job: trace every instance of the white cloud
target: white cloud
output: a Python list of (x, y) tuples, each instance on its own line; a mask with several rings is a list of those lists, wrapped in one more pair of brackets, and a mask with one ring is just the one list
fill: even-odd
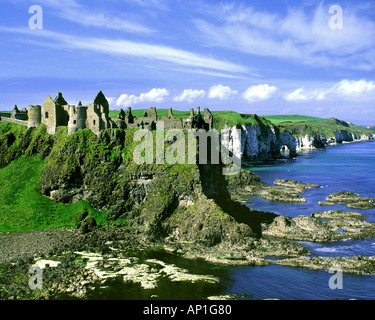
[(116, 97), (106, 97), (107, 101), (108, 101), (109, 105), (113, 105), (111, 104), (113, 103), (116, 101)]
[(325, 96), (331, 91), (329, 90), (317, 90), (307, 91), (306, 92), (304, 88), (299, 88), (294, 91), (290, 93), (285, 95), (285, 100), (298, 102), (299, 101), (319, 100), (323, 100), (327, 97)]
[[(375, 81), (359, 80), (352, 80), (344, 79), (334, 84), (334, 85), (329, 88), (325, 89), (306, 90), (303, 88), (299, 88), (285, 95), (285, 100), (293, 102), (317, 100), (334, 99), (342, 98), (349, 99), (353, 98), (357, 99), (360, 97), (365, 98), (370, 93), (375, 92)], [(371, 99), (374, 97), (370, 97)]]
[[(332, 16), (328, 11), (330, 5), (322, 3), (312, 10), (308, 8), (289, 9), (286, 14), (261, 11), (242, 5), (220, 5), (212, 9), (215, 19), (196, 19), (195, 24), (198, 30), (198, 35), (207, 45), (221, 47), (259, 56), (274, 57), (290, 60), (294, 62), (315, 66), (331, 66), (350, 67), (354, 69), (371, 70), (375, 68), (374, 50), (375, 42), (375, 23), (362, 11), (356, 10), (355, 5), (347, 6), (344, 11), (344, 28), (340, 30), (331, 30), (328, 23)], [(215, 23), (211, 21), (220, 21)]]
[(182, 93), (174, 98), (174, 101), (181, 102), (186, 101), (190, 103), (194, 100), (198, 98), (203, 98), (205, 95), (205, 91), (203, 90), (197, 90), (189, 89), (185, 89)]
[(218, 85), (212, 86), (209, 91), (208, 97), (214, 99), (225, 100), (229, 99), (230, 96), (237, 94), (238, 91), (234, 90), (233, 90), (228, 86), (224, 86), (220, 84)]
[(277, 87), (268, 85), (269, 84), (261, 84), (253, 86), (252, 86), (247, 89), (243, 94), (243, 98), (249, 102), (252, 102), (264, 100), (269, 100), (274, 94), (277, 90)]
[(142, 103), (144, 102), (148, 102), (152, 103), (153, 102), (158, 103), (164, 101), (165, 98), (169, 96), (169, 92), (167, 89), (163, 88), (164, 89), (158, 88), (153, 88), (153, 89), (146, 93), (142, 93), (138, 96), (133, 95), (123, 94), (116, 100), (116, 106), (121, 107), (128, 107), (134, 104)]
[(332, 87), (331, 91), (345, 96), (355, 96), (365, 94), (371, 92), (375, 90), (375, 82), (373, 81), (359, 80), (358, 81), (345, 79), (337, 83)]
[(285, 98), (288, 101), (304, 101), (309, 99), (308, 95), (305, 93), (303, 88), (299, 88), (294, 91), (286, 95)]

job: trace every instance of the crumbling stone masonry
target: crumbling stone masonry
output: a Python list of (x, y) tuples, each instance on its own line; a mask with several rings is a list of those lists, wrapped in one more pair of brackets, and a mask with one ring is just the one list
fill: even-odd
[(190, 109), (190, 115), (186, 119), (176, 118), (173, 114), (173, 110), (169, 108), (167, 117), (158, 117), (156, 108), (152, 107), (144, 112), (143, 117), (134, 117), (130, 107), (125, 111), (121, 109), (117, 117), (112, 120), (109, 116), (109, 104), (101, 90), (95, 98), (93, 103), (84, 107), (80, 101), (78, 105), (69, 105), (59, 92), (54, 100), (48, 95), (43, 104), (44, 105), (30, 105), (28, 111), (24, 109), (20, 112), (16, 105), (11, 116), (14, 120), (28, 120), (28, 128), (37, 127), (41, 124), (47, 125), (48, 134), (54, 134), (59, 126), (67, 126), (69, 135), (74, 133), (79, 130), (87, 128), (98, 135), (101, 130), (112, 128), (138, 128), (142, 129), (155, 130), (157, 121), (163, 121), (164, 125), (164, 130), (175, 129), (202, 129), (209, 130), (213, 128), (213, 118), (211, 112), (205, 107), (203, 117), (198, 106), (196, 114), (193, 109)]

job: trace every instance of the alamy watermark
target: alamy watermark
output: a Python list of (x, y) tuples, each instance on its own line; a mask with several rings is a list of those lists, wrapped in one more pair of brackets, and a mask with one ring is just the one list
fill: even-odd
[(31, 290), (42, 289), (43, 287), (43, 270), (38, 266), (31, 266), (29, 269), (30, 278), (29, 281), (29, 286)]
[(43, 29), (43, 10), (41, 6), (37, 5), (32, 5), (29, 9), (29, 13), (32, 14), (34, 14), (30, 17), (29, 22), (29, 28), (33, 30), (39, 29), (37, 30)]
[(343, 288), (343, 272), (340, 266), (334, 266), (329, 269), (329, 273), (334, 275), (330, 277), (328, 284), (330, 289), (332, 290), (336, 290), (337, 289), (342, 290)]
[(216, 129), (206, 130), (193, 130), (171, 129), (165, 132), (163, 121), (157, 121), (156, 126), (155, 139), (152, 131), (144, 129), (137, 130), (134, 135), (134, 141), (140, 142), (133, 151), (133, 161), (139, 165), (146, 164), (209, 164), (220, 164), (220, 160), (223, 165), (223, 175), (228, 175), (240, 173), (241, 168), (241, 154), (235, 152), (234, 147), (236, 143), (233, 139), (241, 140), (241, 129), (224, 129), (219, 133)]
[(329, 9), (329, 14), (331, 14), (332, 15), (330, 19), (329, 20), (328, 25), (331, 30), (342, 30), (343, 28), (343, 10), (341, 6), (337, 5), (331, 5)]

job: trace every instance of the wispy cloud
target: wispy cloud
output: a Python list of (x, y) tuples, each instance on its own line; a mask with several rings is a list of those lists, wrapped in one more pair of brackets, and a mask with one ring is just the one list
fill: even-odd
[(126, 40), (119, 40), (96, 38), (74, 36), (46, 30), (38, 30), (38, 33), (28, 29), (0, 27), (0, 31), (12, 33), (28, 35), (27, 41), (34, 39), (41, 40), (39, 44), (48, 46), (72, 49), (94, 51), (112, 55), (133, 57), (147, 59), (154, 62), (158, 61), (170, 63), (170, 64), (207, 70), (212, 70), (231, 73), (245, 73), (249, 70), (244, 66), (225, 61), (220, 60), (191, 52), (166, 46), (155, 44), (151, 44)]
[(221, 47), (261, 56), (275, 57), (314, 66), (343, 66), (355, 69), (375, 69), (374, 55), (375, 35), (375, 23), (357, 12), (354, 8), (347, 8), (344, 12), (344, 28), (340, 30), (333, 30), (329, 28), (329, 21), (331, 17), (328, 10), (329, 6), (323, 3), (310, 12), (296, 8), (289, 10), (287, 14), (283, 15), (270, 12), (261, 12), (249, 7), (233, 4), (220, 6), (215, 12), (217, 18), (216, 23), (203, 19), (196, 19), (195, 24), (198, 30), (198, 35), (207, 45)]
[(135, 4), (142, 7), (146, 7), (155, 8), (161, 10), (169, 10), (169, 8), (168, 4), (169, 0), (122, 0), (122, 1)]
[(78, 10), (75, 8), (68, 8), (56, 12), (56, 15), (62, 18), (85, 26), (90, 27), (95, 27), (127, 32), (133, 33), (137, 33), (150, 34), (157, 32), (157, 30), (145, 26), (139, 23), (127, 20), (112, 16), (106, 13), (98, 13), (87, 11), (89, 10), (85, 8), (81, 8)]
[[(38, 6), (54, 8), (48, 12), (55, 16), (74, 23), (88, 27), (93, 27), (139, 34), (152, 34), (158, 31), (153, 28), (148, 27), (141, 23), (132, 20), (131, 15), (126, 18), (121, 18), (121, 14), (114, 15), (104, 11), (103, 8), (100, 12), (93, 10), (91, 6), (87, 6), (87, 2), (75, 0), (66, 0), (62, 1), (56, 0), (38, 0)], [(30, 1), (22, 0), (15, 0), (16, 3), (25, 3)]]

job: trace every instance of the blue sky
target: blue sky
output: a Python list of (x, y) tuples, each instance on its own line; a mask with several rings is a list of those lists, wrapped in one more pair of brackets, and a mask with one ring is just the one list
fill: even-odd
[[(0, 110), (10, 110), (16, 103), (20, 108), (32, 104), (42, 104), (47, 94), (54, 97), (60, 90), (68, 102), (75, 105), (80, 100), (85, 104), (91, 103), (98, 91), (102, 90), (109, 100), (111, 109), (156, 107), (183, 110), (198, 106), (207, 107), (213, 110), (233, 110), (246, 113), (269, 114), (301, 114), (324, 117), (335, 117), (360, 124), (375, 124), (375, 3), (371, 1), (317, 1), (313, 0), (297, 1), (280, 0), (276, 1), (130, 0), (85, 1), (81, 0), (1, 0), (0, 21)], [(43, 11), (43, 29), (30, 29), (29, 21), (33, 16), (28, 9), (33, 5), (39, 5)], [(342, 20), (337, 9), (329, 12), (332, 5), (342, 9)]]

